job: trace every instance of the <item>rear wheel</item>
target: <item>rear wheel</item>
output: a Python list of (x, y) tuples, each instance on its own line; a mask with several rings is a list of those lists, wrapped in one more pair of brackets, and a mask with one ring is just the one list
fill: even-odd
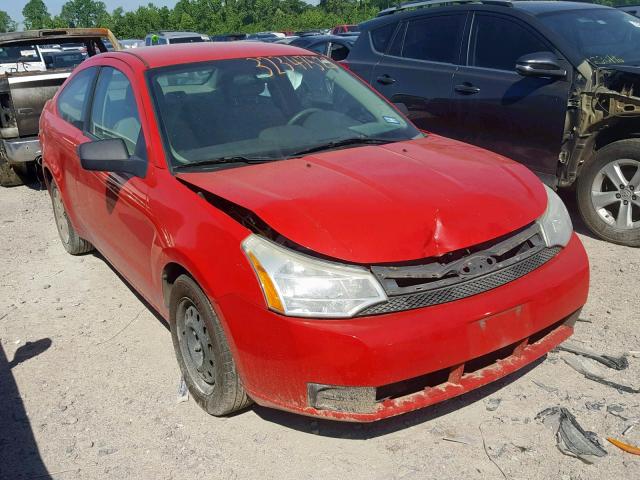
[(208, 299), (196, 282), (187, 275), (181, 275), (175, 282), (171, 290), (170, 305), (170, 319), (172, 339), (177, 360), (186, 383), (192, 396), (201, 407), (211, 415), (219, 416), (226, 415), (246, 407), (252, 403), (243, 388), (221, 324)]
[(636, 247), (640, 246), (640, 139), (629, 139), (612, 143), (598, 151), (594, 161), (585, 166), (578, 179), (577, 196), (579, 211), (586, 225), (599, 237), (610, 242)]
[(73, 255), (78, 255), (90, 252), (94, 249), (92, 244), (78, 235), (71, 223), (68, 217), (62, 201), (61, 195), (56, 183), (52, 181), (50, 187), (50, 193), (52, 201), (54, 216), (60, 239), (66, 251)]

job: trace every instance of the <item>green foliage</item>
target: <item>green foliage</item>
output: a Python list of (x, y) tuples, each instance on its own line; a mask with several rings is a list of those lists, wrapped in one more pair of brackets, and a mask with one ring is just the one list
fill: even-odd
[[(103, 2), (98, 0), (70, 0), (65, 3), (59, 16), (51, 18), (43, 0), (29, 0), (23, 11), (27, 28), (56, 27), (91, 27), (98, 26), (110, 28), (118, 38), (144, 38), (148, 33), (161, 30), (184, 30), (210, 34), (237, 33), (250, 33), (262, 31), (293, 31), (317, 28), (326, 28), (341, 24), (354, 24), (374, 17), (378, 11), (398, 3), (393, 0), (320, 0), (319, 5), (313, 6), (302, 0), (178, 0), (174, 8), (158, 7), (151, 2), (133, 11), (125, 11), (119, 6), (109, 15)], [(640, 0), (595, 0), (595, 3), (611, 5), (632, 4)], [(4, 20), (0, 11), (0, 29), (15, 27), (15, 23), (4, 13), (8, 20)]]
[(30, 0), (24, 7), (22, 11), (24, 18), (24, 23), (25, 29), (41, 29), (51, 25), (51, 17), (43, 0)]
[(10, 32), (15, 31), (17, 26), (15, 22), (11, 18), (7, 12), (0, 10), (0, 33)]
[(60, 16), (60, 20), (68, 26), (83, 27), (94, 27), (106, 25), (110, 22), (110, 17), (107, 11), (104, 2), (96, 0), (71, 0), (63, 5)]
[(27, 28), (58, 27), (91, 27), (98, 26), (110, 28), (118, 38), (143, 38), (148, 33), (160, 30), (184, 30), (210, 34), (237, 33), (251, 33), (261, 31), (292, 31), (355, 23), (371, 18), (381, 9), (395, 3), (390, 0), (322, 0), (318, 6), (312, 6), (301, 0), (178, 0), (174, 8), (158, 7), (152, 3), (127, 13), (119, 6), (109, 15), (103, 2), (98, 0), (70, 0), (65, 3), (59, 16), (50, 17), (43, 0), (30, 0), (23, 11)]

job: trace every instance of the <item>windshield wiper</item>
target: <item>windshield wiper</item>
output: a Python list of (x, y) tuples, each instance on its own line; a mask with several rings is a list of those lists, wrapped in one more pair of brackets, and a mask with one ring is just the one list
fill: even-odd
[(238, 163), (251, 164), (257, 164), (272, 160), (274, 158), (260, 157), (230, 156), (227, 156), (225, 157), (221, 157), (174, 166), (174, 170), (182, 170), (206, 166), (225, 164), (234, 164)]
[(288, 155), (289, 158), (293, 157), (297, 157), (316, 152), (352, 145), (379, 145), (393, 143), (395, 140), (367, 137), (351, 137), (346, 139), (331, 141), (324, 144), (318, 145), (301, 150)]

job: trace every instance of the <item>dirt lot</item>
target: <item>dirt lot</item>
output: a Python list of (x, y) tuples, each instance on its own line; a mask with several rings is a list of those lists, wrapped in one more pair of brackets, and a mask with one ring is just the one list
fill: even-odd
[[(621, 432), (640, 418), (640, 394), (623, 393), (582, 377), (561, 360), (566, 353), (554, 353), (512, 378), (440, 405), (380, 423), (366, 425), (330, 423), (256, 407), (229, 418), (210, 418), (192, 401), (176, 403), (179, 377), (168, 330), (99, 256), (70, 257), (59, 244), (47, 192), (33, 187), (0, 189), (0, 391), (0, 479), (112, 479), (135, 478), (166, 479), (192, 478), (241, 479), (247, 478), (452, 479), (631, 479), (640, 476), (640, 457), (623, 452), (604, 441), (608, 455), (591, 466), (558, 451), (553, 431), (533, 418), (543, 409), (558, 405), (568, 407), (585, 429), (594, 431), (601, 438), (612, 435), (640, 445), (640, 423), (623, 438)], [(640, 250), (611, 245), (581, 234), (591, 260), (591, 295), (573, 339), (598, 351), (611, 354), (640, 350)], [(617, 381), (640, 387), (640, 355), (629, 355), (630, 368), (615, 374)], [(576, 230), (585, 232), (577, 220)]]

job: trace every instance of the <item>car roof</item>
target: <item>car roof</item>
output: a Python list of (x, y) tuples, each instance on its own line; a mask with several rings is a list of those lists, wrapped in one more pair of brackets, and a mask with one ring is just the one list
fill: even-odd
[(52, 43), (56, 40), (63, 40), (76, 38), (79, 40), (92, 37), (100, 38), (104, 37), (108, 37), (112, 34), (107, 28), (63, 28), (61, 29), (52, 29), (30, 30), (19, 32), (0, 33), (0, 43), (27, 40), (46, 40)]
[(174, 65), (220, 60), (254, 57), (297, 55), (313, 55), (309, 51), (296, 47), (280, 44), (256, 42), (237, 41), (235, 42), (205, 42), (186, 44), (177, 44), (167, 45), (160, 48), (153, 46), (106, 53), (93, 57), (86, 62), (91, 63), (102, 58), (116, 58), (129, 63), (133, 57), (137, 58), (148, 68), (156, 68)]
[(451, 0), (451, 3), (441, 0), (435, 0), (435, 5), (430, 7), (401, 10), (395, 13), (390, 13), (364, 22), (359, 25), (362, 30), (369, 30), (376, 27), (390, 23), (394, 23), (399, 20), (427, 14), (440, 12), (445, 9), (450, 12), (459, 9), (467, 10), (472, 9), (484, 9), (496, 12), (503, 11), (507, 12), (513, 10), (534, 16), (552, 12), (592, 9), (602, 9), (613, 8), (608, 6), (590, 3), (570, 1), (542, 0), (518, 0), (514, 1), (504, 0), (505, 5), (499, 5), (488, 3), (482, 5), (481, 0), (477, 2), (469, 1), (455, 5), (455, 0)]
[(308, 45), (313, 43), (333, 41), (331, 42), (340, 41), (349, 43), (353, 43), (357, 40), (357, 36), (350, 36), (328, 35), (314, 35), (310, 36), (299, 37), (291, 42), (297, 44), (303, 44), (303, 43)]

